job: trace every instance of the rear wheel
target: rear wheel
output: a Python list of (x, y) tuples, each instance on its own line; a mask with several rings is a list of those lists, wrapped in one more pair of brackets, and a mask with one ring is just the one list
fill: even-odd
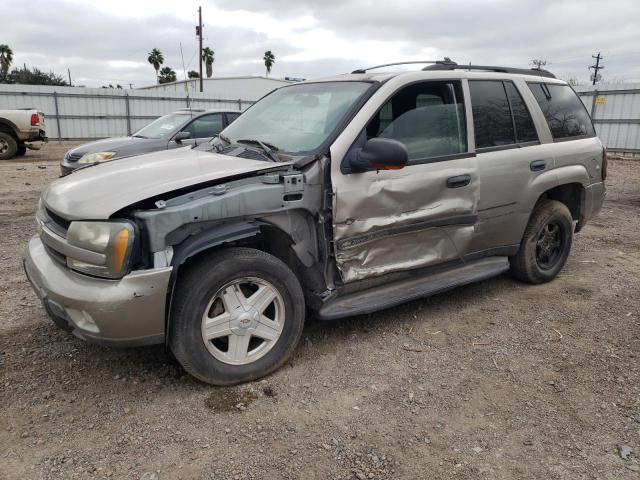
[(9, 159), (14, 157), (16, 153), (18, 148), (16, 140), (9, 134), (4, 132), (0, 132), (0, 160), (4, 160)]
[(245, 248), (234, 248), (218, 252), (204, 259), (180, 276), (176, 288), (171, 315), (169, 344), (176, 358), (190, 374), (205, 382), (218, 385), (228, 385), (254, 380), (273, 372), (291, 356), (301, 336), (305, 317), (305, 304), (301, 287), (293, 272), (279, 259), (262, 251)]
[(561, 270), (566, 262), (571, 248), (573, 236), (573, 221), (567, 206), (558, 201), (546, 201), (536, 208), (532, 215), (524, 234), (518, 253), (510, 259), (511, 271), (516, 278), (529, 283), (538, 284), (553, 280)]

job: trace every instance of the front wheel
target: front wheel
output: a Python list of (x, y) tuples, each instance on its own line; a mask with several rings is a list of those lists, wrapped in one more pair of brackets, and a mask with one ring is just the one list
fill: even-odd
[(254, 380), (272, 372), (281, 366), (292, 354), (302, 334), (305, 316), (305, 304), (302, 289), (294, 273), (279, 259), (262, 251), (245, 248), (230, 248), (204, 258), (179, 277), (176, 287), (170, 321), (169, 344), (176, 358), (189, 373), (202, 381), (217, 385), (229, 385)]
[(531, 217), (524, 234), (518, 253), (510, 258), (511, 273), (517, 278), (528, 283), (537, 284), (551, 281), (557, 276), (565, 264), (571, 249), (573, 236), (573, 222), (571, 214), (565, 204), (558, 201), (548, 200), (537, 207)]

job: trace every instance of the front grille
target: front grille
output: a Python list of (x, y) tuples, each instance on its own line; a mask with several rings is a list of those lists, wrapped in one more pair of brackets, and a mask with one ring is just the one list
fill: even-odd
[(47, 245), (43, 243), (45, 248), (45, 249), (51, 258), (55, 260), (57, 262), (65, 266), (66, 266), (66, 256), (55, 250)]
[(61, 237), (66, 238), (68, 227), (69, 229), (70, 222), (56, 214), (47, 208), (45, 208), (43, 218), (44, 223), (55, 233)]

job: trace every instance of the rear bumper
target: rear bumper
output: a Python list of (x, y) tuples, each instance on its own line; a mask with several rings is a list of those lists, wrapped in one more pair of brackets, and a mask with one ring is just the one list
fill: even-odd
[(48, 142), (48, 139), (44, 130), (30, 130), (25, 133), (18, 133), (18, 140), (25, 143), (32, 142)]
[(133, 272), (119, 280), (100, 279), (77, 273), (60, 264), (49, 255), (40, 239), (35, 235), (29, 242), (24, 261), (25, 273), (52, 320), (61, 327), (72, 331), (78, 337), (96, 343), (113, 346), (134, 346), (160, 343), (164, 342), (166, 296), (171, 267)]
[(586, 223), (600, 212), (606, 196), (606, 188), (604, 182), (599, 182), (592, 184), (585, 187), (585, 195), (584, 204), (576, 230), (579, 231)]

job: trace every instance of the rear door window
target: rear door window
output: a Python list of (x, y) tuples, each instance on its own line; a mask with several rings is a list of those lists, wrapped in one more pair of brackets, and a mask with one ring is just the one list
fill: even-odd
[(497, 147), (516, 144), (516, 137), (507, 94), (502, 81), (493, 81), (475, 80), (469, 82), (473, 114), (476, 148), (478, 149), (492, 147)]
[(547, 121), (554, 140), (568, 139), (577, 137), (594, 136), (595, 134), (591, 120), (583, 104), (570, 86), (533, 82), (529, 82), (528, 85), (536, 99)]
[(377, 137), (397, 140), (405, 145), (408, 151), (410, 163), (441, 157), (467, 153), (466, 124), (462, 90), (460, 81), (432, 81), (410, 85), (396, 92), (370, 121), (366, 128), (367, 139)]

